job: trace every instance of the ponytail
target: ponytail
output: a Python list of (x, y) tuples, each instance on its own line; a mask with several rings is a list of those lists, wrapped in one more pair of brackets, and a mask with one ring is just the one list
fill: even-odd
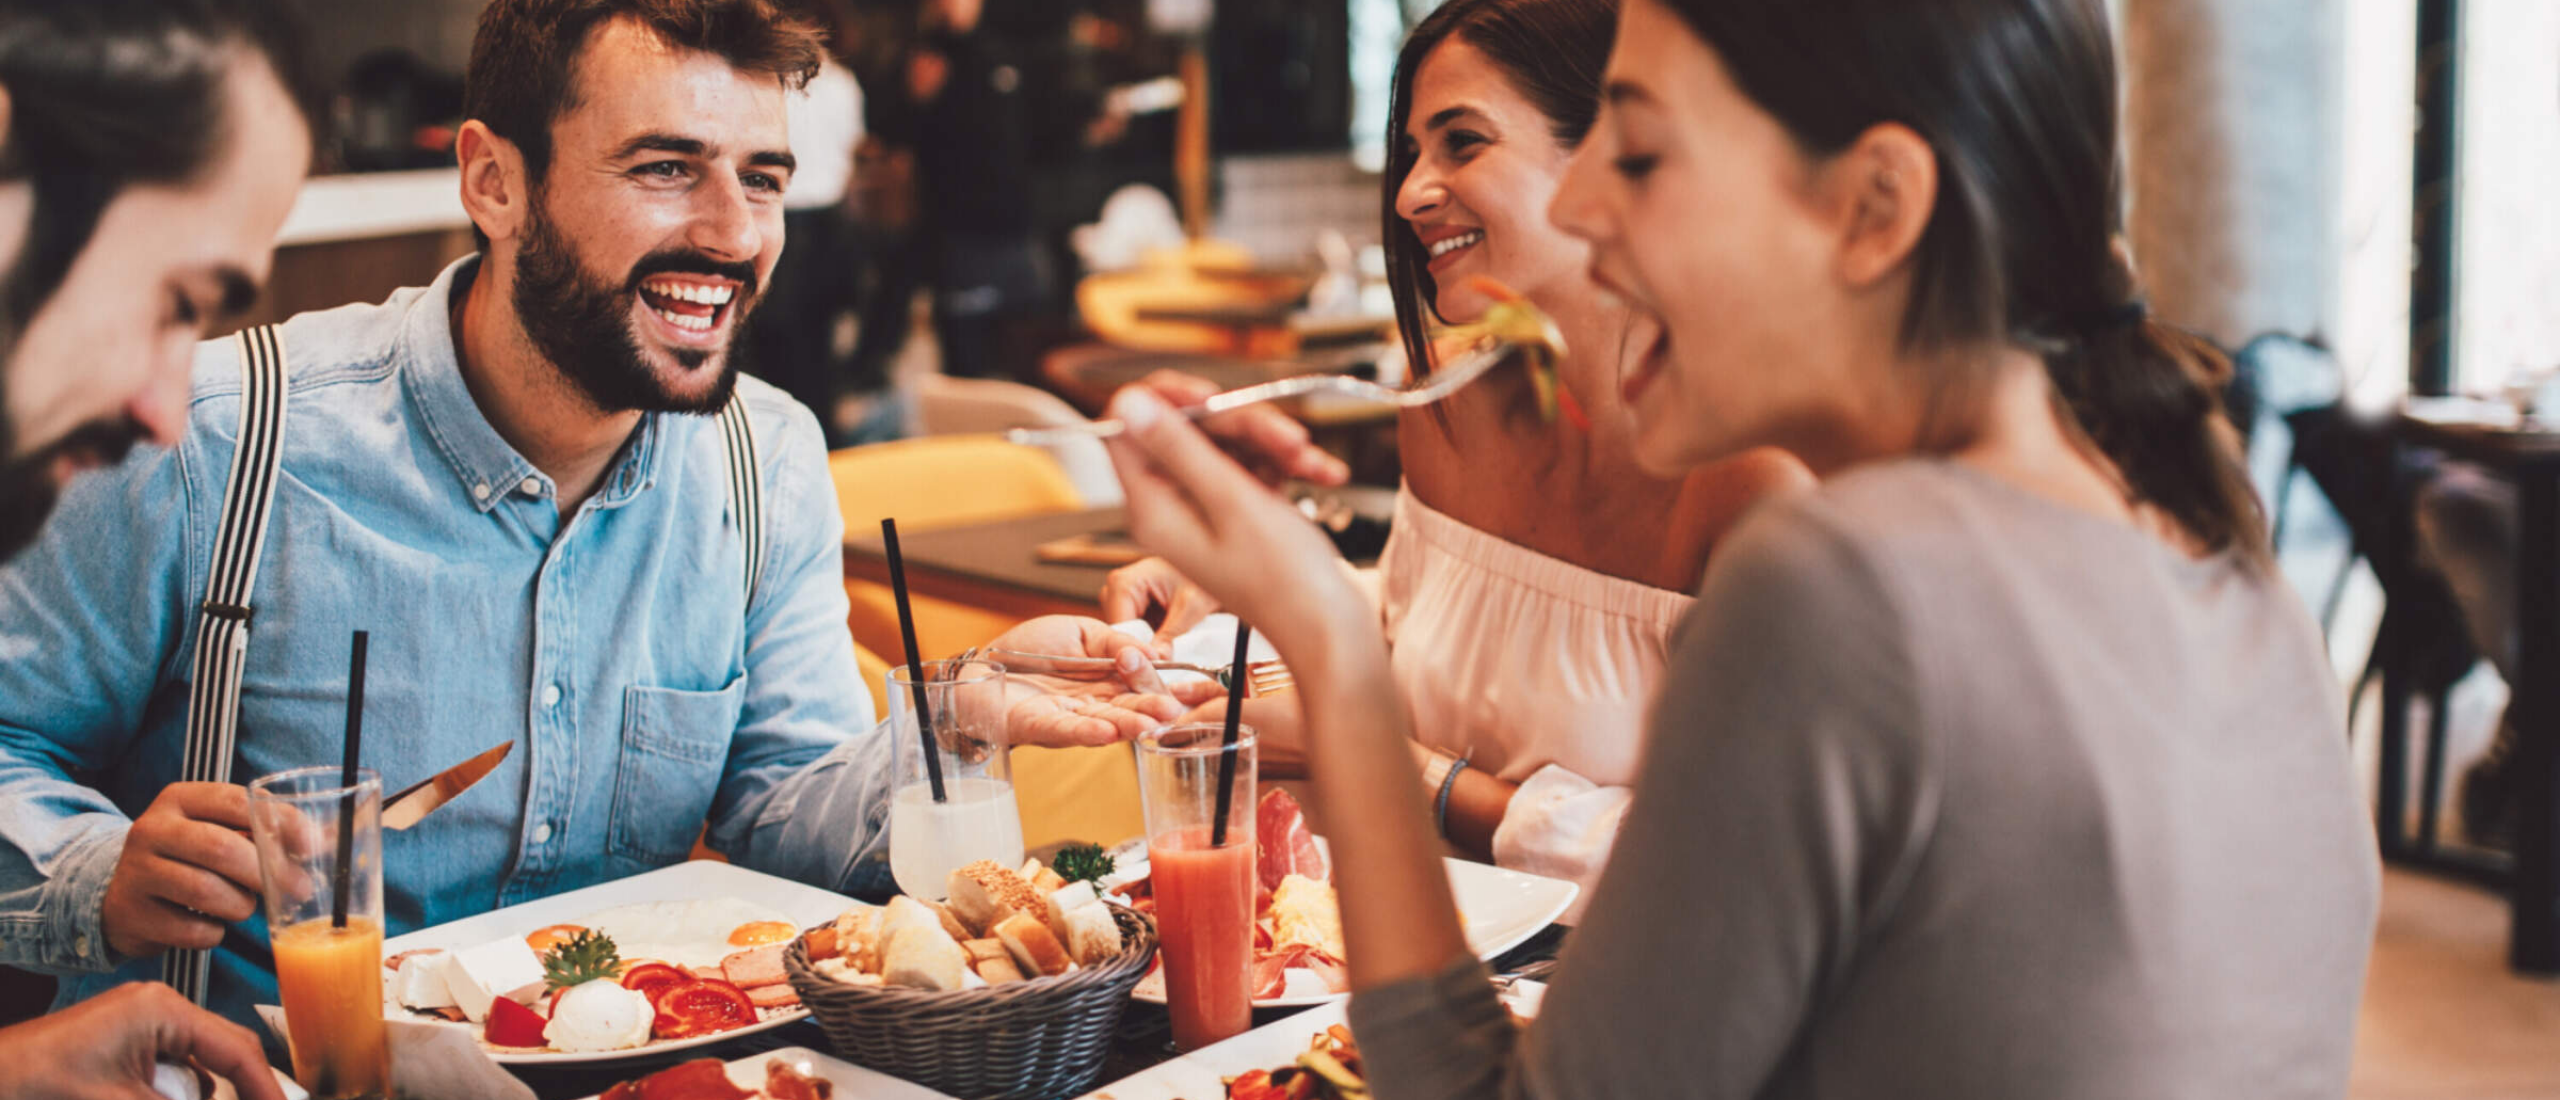
[(2136, 500), (2159, 508), (2206, 551), (2236, 551), (2241, 559), (2261, 568), (2270, 564), (2264, 517), (2242, 463), (2237, 436), (2226, 414), (2221, 395), (2232, 373), (2228, 358), (2208, 340), (2151, 318), (2136, 302), (2044, 358), (2057, 401), (2094, 446), (2117, 468)]

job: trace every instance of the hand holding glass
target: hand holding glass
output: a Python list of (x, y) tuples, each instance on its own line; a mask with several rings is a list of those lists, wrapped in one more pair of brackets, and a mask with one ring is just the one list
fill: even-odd
[(905, 665), (891, 671), (887, 683), (895, 769), (889, 833), (892, 872), (902, 891), (921, 898), (943, 899), (950, 872), (973, 861), (990, 860), (1009, 868), (1021, 865), (1024, 857), (1022, 826), (1010, 778), (1006, 726), (1008, 708), (1005, 668), (986, 661), (926, 661), (920, 690), (926, 707), (923, 723), (939, 763), (944, 799), (936, 801), (917, 714), (918, 680)]
[(389, 1060), (383, 1011), (382, 971), (381, 786), (373, 771), (359, 768), (356, 786), (344, 786), (340, 767), (302, 768), (266, 776), (250, 785), (251, 830), (259, 861), (265, 906), (295, 1077), (315, 1097), (330, 1100), (385, 1097), (388, 1093)]

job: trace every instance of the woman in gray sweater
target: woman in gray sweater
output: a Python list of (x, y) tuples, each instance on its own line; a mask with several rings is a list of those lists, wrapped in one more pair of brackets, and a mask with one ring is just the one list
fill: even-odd
[(1513, 1031), (1461, 936), (1378, 639), (1317, 534), (1149, 391), (1124, 392), (1114, 406), (1133, 431), (1113, 444), (1137, 536), (1274, 639), (1301, 683), (1322, 830), (1331, 835), (1350, 955), (1353, 1020), (1378, 1096), (1895, 1097), (2336, 1096), (2343, 1092), (2376, 895), (2377, 866), (2344, 749), (2338, 692), (2310, 622), (2274, 569), (2214, 391), (2227, 367), (2207, 347), (2147, 318), (2119, 238), (2113, 50), (2102, 0), (1631, 0), (1624, 9), (1600, 123), (1576, 155), (1550, 216), (1594, 247), (1593, 276), (1663, 332), (1620, 376), (1648, 468), (1673, 472), (1758, 444), (1794, 451), (1825, 477), (1819, 492), (1763, 506), (1720, 549), (1676, 646), (1621, 839), (1534, 1027)]

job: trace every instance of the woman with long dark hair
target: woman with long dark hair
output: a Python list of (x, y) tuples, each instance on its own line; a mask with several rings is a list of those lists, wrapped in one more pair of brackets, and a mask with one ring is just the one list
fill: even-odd
[(1148, 391), (1115, 402), (1135, 431), (1114, 443), (1136, 533), (1269, 634), (1298, 675), (1350, 950), (1352, 1017), (1378, 1096), (2336, 1096), (2343, 1092), (2377, 893), (2377, 864), (2343, 746), (2340, 699), (2310, 620), (2274, 569), (2216, 398), (2219, 358), (2149, 316), (2121, 247), (2113, 48), (2101, 0), (1629, 0), (1609, 67), (1602, 120), (1576, 157), (1552, 210), (1558, 225), (1593, 243), (1593, 276), (1661, 332), (1621, 373), (1645, 466), (1670, 472), (1761, 443), (1786, 446), (1826, 478), (1820, 490), (1761, 507), (1719, 549), (1674, 653), (1621, 839), (1534, 1026), (1516, 1035), (1460, 935), (1378, 648), (1313, 533)]
[[(1450, 0), (1414, 28), (1399, 54), (1389, 118), (1392, 153), (1384, 177), (1381, 224), (1404, 350), (1426, 372), (1440, 355), (1429, 335), (1437, 325), (1478, 321), (1494, 303), (1477, 281), (1489, 279), (1524, 297), (1557, 323), (1570, 352), (1557, 363), (1563, 413), (1545, 416), (1528, 374), (1503, 371), (1431, 409), (1406, 412), (1397, 432), (1405, 482), (1374, 580), (1396, 680), (1444, 833), (1461, 851), (1510, 867), (1593, 884), (1627, 807), (1647, 704), (1665, 670), (1673, 627), (1688, 610), (1712, 545), (1751, 505), (1774, 492), (1810, 486), (1812, 477), (1783, 452), (1764, 448), (1668, 475), (1646, 472), (1633, 457), (1634, 418), (1613, 384), (1623, 361), (1651, 341), (1651, 322), (1610, 301), (1588, 277), (1589, 246), (1552, 225), (1545, 214), (1569, 158), (1592, 128), (1618, 0)], [(1197, 594), (1177, 594), (1160, 560), (1122, 570), (1104, 592), (1110, 618), (1136, 618), (1155, 602), (1174, 631), (1215, 606)], [(1269, 765), (1297, 766), (1299, 701), (1279, 695), (1246, 703)], [(1166, 594), (1151, 601), (1131, 591), (1151, 582)]]

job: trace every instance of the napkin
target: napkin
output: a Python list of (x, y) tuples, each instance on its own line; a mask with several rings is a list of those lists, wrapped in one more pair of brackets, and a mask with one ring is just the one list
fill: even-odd
[[(1172, 639), (1173, 660), (1213, 667), (1224, 667), (1233, 660), (1236, 633), (1241, 622), (1234, 614), (1221, 612), (1209, 615), (1191, 629)], [(1147, 642), (1155, 641), (1155, 630), (1143, 620), (1110, 624), (1113, 630)], [(1276, 660), (1280, 655), (1265, 637), (1257, 633), (1251, 640), (1248, 650), (1248, 661)], [(1196, 673), (1166, 670), (1159, 673), (1168, 686), (1208, 681), (1209, 677)]]
[[(392, 1093), (407, 1100), (539, 1100), (531, 1089), (488, 1057), (469, 1029), (425, 1021), (386, 1019), (392, 1067)], [(278, 1037), (286, 1036), (284, 1012), (279, 1006), (257, 1005), (256, 1011)]]

